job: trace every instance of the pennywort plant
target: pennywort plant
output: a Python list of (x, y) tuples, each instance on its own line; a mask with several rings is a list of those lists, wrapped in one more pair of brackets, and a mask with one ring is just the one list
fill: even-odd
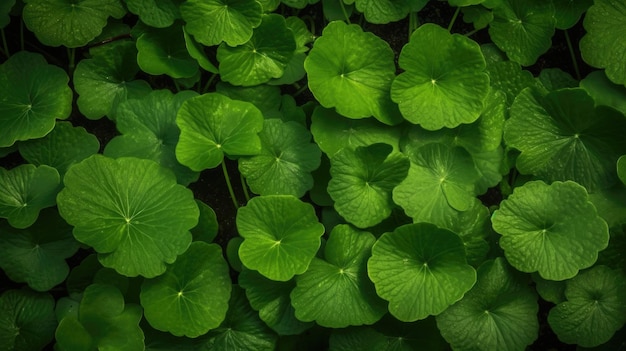
[(166, 0), (11, 0), (0, 3), (0, 279), (0, 350), (333, 350), (620, 350), (626, 347), (626, 71), (624, 64), (626, 4), (623, 0)]

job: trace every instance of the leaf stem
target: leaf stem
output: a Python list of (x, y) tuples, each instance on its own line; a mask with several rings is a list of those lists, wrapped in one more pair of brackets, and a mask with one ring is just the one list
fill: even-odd
[(249, 194), (247, 185), (243, 176), (244, 175), (240, 173), (240, 180), (246, 201), (247, 203), (250, 199), (250, 195)]
[(451, 20), (448, 26), (447, 30), (450, 32), (457, 18), (459, 13), (460, 13), (460, 7), (457, 7)]
[(180, 92), (181, 91), (180, 86), (180, 85), (176, 79), (174, 78), (172, 78), (176, 91), (176, 92)]
[(20, 22), (20, 50), (23, 51), (25, 50), (24, 30), (24, 23), (22, 19)]
[(68, 67), (69, 74), (71, 77), (73, 73), (75, 68), (75, 48), (69, 48), (67, 49), (69, 62)]
[(217, 75), (216, 74), (212, 74), (203, 88), (201, 93), (206, 93), (214, 80), (215, 79)]
[(4, 28), (2, 28), (1, 30), (0, 28), (0, 33), (3, 45), (3, 52), (6, 56), (8, 59), (10, 56), (10, 54), (7, 41), (6, 42), (6, 38)]
[(408, 27), (409, 33), (409, 38), (411, 37), (412, 33), (416, 30), (419, 25), (419, 21), (417, 16), (417, 12), (415, 12), (411, 11), (409, 14), (409, 29)]
[(298, 88), (298, 89), (293, 95), (294, 97), (298, 96), (302, 93), (307, 89), (308, 89), (308, 84), (304, 84), (303, 86)]
[(228, 172), (225, 162), (225, 160), (223, 160), (221, 164), (224, 176), (230, 196), (233, 202), (235, 209), (239, 209), (239, 204), (234, 193)]
[(336, 0), (339, 1), (340, 6), (342, 10), (344, 16), (348, 24), (351, 24), (347, 11), (343, 2), (343, 0)]
[(480, 30), (481, 29), (475, 29), (465, 34), (464, 35), (464, 36), (469, 37), (471, 36)]
[(567, 30), (564, 30), (564, 33), (569, 52), (572, 60), (573, 66), (577, 80), (581, 80), (581, 76), (576, 58), (569, 34)]

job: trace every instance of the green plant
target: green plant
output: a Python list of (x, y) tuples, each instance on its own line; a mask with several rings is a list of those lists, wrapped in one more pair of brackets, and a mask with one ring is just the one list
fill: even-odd
[(0, 351), (53, 349), (70, 351), (95, 350), (523, 350), (568, 349), (620, 350), (626, 348), (626, 76), (623, 63), (625, 0), (430, 0), (3, 0), (0, 11), (0, 278), (10, 282), (0, 287)]

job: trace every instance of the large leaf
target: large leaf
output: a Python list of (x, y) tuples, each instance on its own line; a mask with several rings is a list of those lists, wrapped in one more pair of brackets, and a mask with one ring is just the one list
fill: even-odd
[(409, 158), (398, 152), (392, 152), (392, 148), (389, 144), (378, 143), (367, 146), (359, 146), (354, 149), (347, 147), (340, 150), (332, 157), (330, 170), (331, 178), (328, 185), (328, 193), (334, 201), (334, 206), (338, 213), (349, 222), (360, 228), (365, 228), (373, 226), (381, 222), (389, 216), (395, 205), (392, 199), (392, 191), (398, 184), (404, 180), (408, 173), (410, 165)]
[(239, 170), (254, 193), (265, 195), (292, 195), (301, 198), (313, 185), (313, 179), (311, 172), (320, 166), (321, 152), (316, 144), (310, 143), (311, 135), (305, 127), (296, 122), (283, 122), (278, 119), (266, 119), (262, 130), (259, 134), (262, 148), (259, 155), (239, 158)]
[(424, 24), (414, 31), (408, 43), (403, 47), (399, 60), (399, 66), (406, 71), (396, 77), (391, 87), (391, 98), (397, 103), (404, 118), (429, 130), (436, 130), (444, 127), (452, 128), (464, 123), (470, 123), (478, 119), (483, 109), (485, 100), (489, 91), (489, 78), (485, 71), (486, 63), (477, 43), (462, 35), (452, 34), (435, 24)]
[(476, 285), (458, 302), (436, 317), (437, 324), (444, 338), (457, 350), (524, 350), (537, 338), (539, 329), (537, 296), (523, 281), (516, 277), (502, 257), (482, 264), (477, 273), (478, 277)]
[(622, 114), (604, 106), (594, 106), (594, 100), (581, 88), (556, 90), (545, 95), (538, 90), (527, 88), (520, 93), (511, 108), (511, 116), (505, 126), (504, 137), (507, 145), (521, 151), (516, 163), (518, 170), (524, 174), (533, 174), (549, 182), (557, 180), (574, 180), (593, 192), (610, 186), (616, 183), (615, 163), (620, 155), (626, 153), (626, 139), (623, 134), (626, 129), (626, 120)]
[(370, 233), (357, 231), (346, 224), (334, 227), (324, 249), (324, 259), (314, 258), (308, 270), (296, 278), (296, 286), (291, 294), (292, 304), (297, 318), (304, 321), (314, 321), (321, 326), (335, 328), (343, 328), (350, 325), (374, 324), (387, 312), (386, 303), (376, 295), (374, 286), (367, 276), (367, 261), (371, 254), (371, 248), (377, 239)]
[(393, 125), (401, 121), (397, 108), (392, 102), (389, 96), (390, 87), (395, 74), (395, 66), (393, 58), (393, 52), (386, 42), (356, 25), (348, 25), (340, 21), (333, 21), (324, 28), (322, 35), (315, 42), (304, 64), (308, 77), (309, 88), (321, 105), (327, 108), (335, 107), (338, 113), (349, 118), (358, 119), (373, 116), (380, 121), (386, 124)]
[(232, 46), (240, 45), (246, 42), (252, 37), (253, 29), (261, 23), (262, 11), (261, 4), (254, 0), (189, 0), (180, 5), (180, 12), (183, 19), (186, 23), (186, 29), (188, 33), (192, 34), (197, 41), (207, 46), (212, 46), (220, 44), (223, 41)]
[(293, 32), (287, 26), (285, 19), (276, 13), (262, 16), (262, 21), (258, 27), (254, 29), (252, 37), (245, 43), (236, 47), (232, 47), (225, 43), (221, 44), (217, 51), (217, 58), (220, 63), (219, 68), (221, 79), (234, 85), (251, 86), (268, 82), (271, 78), (280, 78), (283, 74), (296, 49), (296, 44)]
[(542, 278), (552, 280), (562, 280), (574, 277), (580, 269), (588, 268), (596, 261), (599, 251), (607, 247), (609, 236), (607, 224), (598, 214), (594, 206), (588, 199), (586, 190), (581, 186), (573, 182), (554, 182), (550, 186), (541, 181), (533, 181), (516, 188), (511, 196), (500, 204), (500, 208), (494, 212), (492, 220), (494, 230), (502, 235), (499, 241), (507, 259), (514, 267), (523, 272), (538, 272)]
[(374, 282), (378, 295), (389, 302), (389, 311), (395, 318), (406, 322), (413, 321), (441, 313), (450, 305), (461, 299), (476, 281), (476, 271), (466, 263), (465, 250), (461, 238), (450, 231), (425, 223), (403, 225), (392, 232), (383, 234), (372, 248), (372, 256), (368, 262), (368, 272), (370, 279)]
[(23, 51), (16, 53), (0, 66), (0, 131), (0, 147), (5, 147), (13, 145), (15, 141), (41, 138), (50, 132), (54, 127), (56, 119), (66, 119), (70, 114), (71, 110), (72, 92), (68, 85), (69, 78), (61, 68), (47, 64), (44, 58), (40, 55)]
[(130, 157), (113, 159), (99, 155), (94, 155), (73, 166), (65, 176), (65, 187), (58, 196), (58, 204), (60, 213), (67, 222), (74, 226), (74, 236), (81, 242), (91, 246), (99, 253), (98, 259), (106, 267), (113, 268), (122, 275), (152, 277), (162, 274), (166, 268), (166, 263), (171, 263), (186, 250), (192, 240), (189, 230), (195, 226), (198, 220), (199, 213), (191, 191), (177, 184), (173, 173), (152, 161)]
[(51, 295), (44, 293), (36, 293), (27, 289), (20, 290), (10, 290), (4, 291), (0, 297), (0, 348), (7, 351), (12, 350), (18, 351), (41, 350), (53, 340), (56, 326), (56, 321), (54, 311), (55, 302)]
[(244, 207), (239, 208), (236, 219), (238, 231), (244, 240), (239, 249), (239, 255), (242, 262), (247, 268), (259, 271), (263, 275), (273, 280), (286, 281), (292, 278), (296, 274), (301, 274), (305, 272), (320, 246), (320, 238), (324, 231), (323, 225), (319, 223), (312, 206), (289, 195), (271, 195), (252, 198)]
[(45, 165), (37, 167), (31, 164), (24, 164), (9, 170), (0, 167), (0, 218), (7, 218), (10, 225), (16, 228), (24, 229), (30, 226), (36, 221), (41, 209), (54, 206), (56, 196), (59, 191), (60, 177), (56, 169)]
[(555, 9), (552, 1), (534, 0), (504, 0), (497, 2), (497, 6), (493, 9), (494, 19), (489, 26), (489, 34), (494, 43), (505, 52), (510, 59), (524, 66), (528, 66), (534, 64), (539, 56), (546, 52), (551, 46), (551, 39), (555, 30)]
[(180, 163), (196, 171), (217, 167), (223, 160), (224, 154), (234, 156), (257, 155), (261, 150), (261, 143), (257, 134), (261, 131), (263, 124), (263, 117), (261, 113), (255, 106), (248, 102), (233, 100), (223, 95), (216, 93), (209, 93), (185, 101), (177, 113), (176, 122), (181, 131), (180, 138), (176, 148), (176, 156)]
[(176, 336), (185, 336), (195, 338), (219, 326), (225, 318), (232, 287), (228, 270), (228, 266), (222, 255), (221, 249), (218, 245), (199, 242), (194, 242), (173, 264), (169, 266), (164, 274), (151, 280), (145, 280), (141, 288), (141, 301), (147, 321), (156, 329), (169, 332)]
[(626, 84), (626, 69), (622, 63), (622, 59), (626, 54), (626, 8), (622, 0), (596, 0), (587, 12), (583, 23), (586, 31), (587, 32), (580, 42), (580, 47), (582, 58), (589, 64), (595, 67), (602, 68), (607, 68), (605, 72), (608, 78), (615, 83), (623, 85)]
[(58, 46), (62, 45), (73, 48), (83, 46), (100, 34), (107, 23), (108, 17), (120, 18), (125, 15), (126, 11), (120, 0), (25, 0), (26, 4), (23, 10), (23, 20), (26, 25), (37, 37), (44, 44), (50, 46)]
[(0, 222), (0, 266), (11, 280), (18, 282), (25, 282), (33, 289), (39, 291), (47, 291), (64, 281), (70, 271), (65, 259), (72, 256), (78, 249), (79, 245), (72, 235), (72, 228), (60, 217), (55, 209), (43, 211), (37, 222), (27, 229), (19, 230), (13, 228), (4, 222)]
[(626, 322), (626, 278), (622, 272), (616, 271), (604, 266), (596, 266), (591, 269), (583, 272), (566, 283), (565, 295), (568, 301), (560, 303), (551, 310), (548, 316), (548, 322), (561, 341), (570, 344), (577, 344), (584, 347), (595, 347), (608, 341)]

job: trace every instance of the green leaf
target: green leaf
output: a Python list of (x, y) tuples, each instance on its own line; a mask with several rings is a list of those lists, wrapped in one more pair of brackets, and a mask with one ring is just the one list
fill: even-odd
[(9, 16), (11, 9), (15, 4), (16, 0), (7, 0), (1, 3), (0, 4), (0, 29), (1, 29), (7, 26), (10, 22), (10, 18)]
[(124, 101), (118, 107), (116, 117), (116, 128), (123, 134), (115, 137), (105, 146), (104, 155), (114, 158), (131, 156), (152, 160), (172, 170), (176, 175), (179, 183), (184, 185), (194, 181), (198, 178), (198, 173), (191, 170), (187, 167), (180, 164), (176, 158), (175, 149), (179, 139), (180, 131), (175, 121), (177, 112), (185, 100), (198, 96), (194, 91), (184, 91), (174, 95), (168, 90), (156, 90), (141, 98)]
[(538, 337), (539, 325), (537, 314), (539, 309), (536, 294), (529, 288), (525, 282), (514, 275), (504, 259), (500, 257), (482, 264), (478, 271), (477, 284), (458, 302), (436, 317), (437, 323), (442, 335), (451, 345), (454, 350), (524, 350)]
[(541, 70), (538, 79), (545, 89), (552, 91), (567, 88), (577, 88), (579, 84), (578, 80), (574, 79), (570, 74), (558, 68), (546, 68)]
[(461, 8), (461, 12), (463, 13), (463, 21), (466, 23), (472, 23), (475, 30), (479, 30), (485, 28), (492, 22), (494, 17), (493, 12), (489, 10), (482, 6), (470, 5), (472, 6), (466, 6)]
[(272, 329), (280, 335), (297, 335), (312, 327), (314, 323), (310, 322), (303, 322), (296, 318), (294, 308), (291, 303), (290, 294), (296, 285), (295, 279), (284, 282), (271, 280), (266, 278), (257, 272), (245, 268), (238, 277), (238, 281), (241, 287), (245, 288), (248, 300), (253, 309), (258, 310), (260, 319), (264, 322)]
[(237, 229), (244, 240), (239, 250), (239, 255), (243, 264), (250, 269), (256, 270), (269, 279), (281, 281), (286, 281), (290, 279), (296, 274), (301, 274), (305, 272), (320, 246), (320, 238), (324, 231), (323, 225), (318, 222), (313, 207), (309, 204), (301, 201), (291, 195), (272, 195), (252, 198), (244, 207), (239, 208), (236, 219)]
[(81, 113), (90, 119), (98, 119), (106, 115), (113, 119), (118, 104), (128, 99), (139, 98), (152, 91), (147, 82), (134, 79), (139, 70), (136, 60), (137, 52), (133, 41), (122, 41), (109, 44), (90, 59), (83, 59), (77, 64), (73, 78), (75, 90), (78, 94), (77, 104)]
[(192, 58), (188, 52), (183, 33), (182, 24), (178, 23), (166, 28), (156, 28), (145, 26), (140, 26), (141, 34), (136, 40), (137, 54), (137, 63), (143, 72), (153, 75), (160, 75), (165, 74), (175, 78), (188, 78), (194, 76), (198, 71), (198, 65), (196, 59)]
[(358, 119), (373, 116), (381, 122), (390, 125), (398, 124), (401, 119), (396, 107), (392, 102), (389, 95), (392, 80), (395, 76), (395, 66), (393, 56), (393, 52), (387, 43), (370, 32), (365, 32), (357, 25), (348, 25), (341, 21), (333, 21), (324, 28), (322, 35), (315, 42), (304, 64), (308, 77), (308, 84), (311, 91), (323, 107), (330, 108), (335, 107), (338, 113), (349, 118)]
[(0, 297), (0, 345), (2, 345), (2, 350), (26, 351), (31, 350), (43, 350), (53, 339), (56, 326), (56, 320), (54, 312), (54, 308), (55, 302), (51, 295), (44, 293), (37, 293), (24, 288), (20, 290), (10, 290), (4, 291)]
[(626, 88), (622, 85), (618, 85), (610, 81), (607, 77), (604, 71), (593, 71), (580, 81), (580, 87), (584, 89), (593, 99), (596, 106), (601, 105), (612, 107), (626, 115)]
[(204, 51), (204, 47), (200, 44), (189, 34), (183, 25), (183, 31), (185, 43), (188, 53), (192, 57), (197, 61), (199, 66), (205, 70), (212, 73), (218, 73), (218, 69), (207, 57)]
[(296, 44), (293, 32), (288, 28), (284, 17), (277, 14), (271, 14), (262, 16), (262, 21), (258, 27), (254, 29), (252, 37), (247, 42), (233, 48), (226, 43), (222, 43), (217, 50), (217, 58), (220, 63), (219, 68), (221, 79), (234, 85), (251, 86), (268, 82), (271, 78), (280, 78), (283, 74), (288, 63), (291, 59), (296, 48)]
[(422, 0), (418, 1), (408, 0), (357, 0), (355, 2), (356, 9), (360, 12), (363, 13), (367, 22), (377, 24), (386, 24), (390, 22), (398, 21), (404, 18), (408, 15), (415, 3), (425, 3), (426, 1)]
[(258, 134), (262, 129), (263, 123), (263, 117), (261, 113), (255, 106), (248, 102), (233, 100), (223, 95), (216, 93), (209, 93), (189, 99), (183, 103), (177, 114), (176, 123), (181, 131), (180, 138), (176, 148), (176, 156), (179, 162), (195, 171), (201, 171), (205, 169), (217, 167), (223, 160), (224, 155), (234, 156), (257, 155), (261, 150), (261, 143)]
[(184, 0), (126, 0), (126, 4), (130, 12), (139, 16), (139, 19), (144, 23), (152, 27), (163, 28), (171, 26), (175, 20), (180, 18), (179, 6)]
[(477, 43), (461, 34), (452, 34), (435, 24), (426, 23), (413, 32), (408, 43), (403, 47), (398, 63), (405, 71), (395, 78), (391, 87), (391, 99), (398, 104), (401, 112), (405, 119), (414, 124), (420, 124), (424, 129), (435, 130), (445, 127), (452, 128), (464, 123), (474, 122), (481, 114), (489, 89), (489, 76), (484, 72), (486, 65), (485, 60)]
[(392, 152), (392, 148), (389, 144), (378, 143), (367, 146), (361, 146), (354, 148), (344, 148), (335, 153), (331, 161), (330, 173), (331, 177), (328, 187), (328, 193), (334, 201), (334, 206), (338, 213), (349, 222), (359, 228), (365, 228), (373, 226), (381, 222), (389, 216), (395, 205), (392, 199), (392, 190), (407, 177), (410, 165), (409, 158), (398, 152)]
[(414, 222), (431, 221), (452, 215), (458, 211), (466, 211), (474, 204), (475, 184), (479, 178), (470, 154), (461, 147), (452, 147), (439, 143), (431, 143), (409, 153), (411, 163), (407, 177), (393, 190), (393, 199), (395, 203), (402, 207), (407, 215), (413, 218)]
[(30, 31), (34, 32), (41, 43), (50, 46), (65, 46), (71, 48), (84, 46), (101, 33), (106, 24), (109, 17), (121, 18), (127, 13), (120, 0), (25, 0), (26, 5), (23, 10), (23, 20)]
[(576, 1), (566, 0), (553, 0), (555, 10), (556, 28), (564, 30), (571, 28), (579, 21), (583, 13), (585, 13), (594, 2), (594, 0), (580, 0)]
[(521, 68), (520, 64), (514, 61), (502, 61), (492, 62), (487, 65), (487, 71), (488, 71), (492, 88), (499, 90), (505, 94), (507, 106), (510, 107), (520, 92), (527, 87), (538, 87), (539, 85), (531, 72)]
[(555, 9), (552, 1), (534, 0), (501, 0), (493, 10), (494, 18), (489, 27), (489, 34), (494, 43), (505, 52), (510, 59), (524, 66), (529, 66), (534, 64), (539, 56), (545, 53), (551, 46), (551, 39), (555, 30)]
[(607, 247), (609, 236), (607, 224), (597, 213), (595, 208), (588, 198), (586, 190), (581, 186), (573, 182), (554, 182), (550, 186), (541, 181), (533, 181), (516, 188), (508, 198), (502, 202), (499, 209), (493, 213), (492, 224), (495, 231), (502, 235), (499, 242), (505, 253), (507, 260), (520, 271), (528, 273), (538, 271), (542, 278), (552, 280), (562, 280), (574, 277), (580, 269), (588, 268), (596, 261), (599, 251)]
[(43, 138), (19, 143), (19, 151), (22, 157), (30, 163), (37, 166), (42, 165), (47, 165), (56, 168), (59, 173), (62, 177), (72, 165), (98, 152), (100, 144), (96, 136), (87, 132), (83, 127), (73, 127), (71, 123), (67, 122), (57, 122), (55, 128), (47, 135)]
[(218, 233), (219, 225), (216, 214), (212, 208), (206, 204), (199, 200), (195, 200), (200, 212), (199, 218), (198, 225), (191, 230), (193, 237), (193, 241), (202, 241), (207, 243), (211, 243), (214, 240)]
[(230, 281), (228, 266), (222, 255), (222, 250), (218, 245), (201, 242), (194, 242), (189, 247), (173, 264), (169, 266), (164, 274), (151, 280), (143, 280), (140, 297), (146, 319), (153, 328), (163, 331), (167, 331), (176, 336), (198, 337), (219, 326), (225, 318), (232, 285)]
[(402, 225), (392, 232), (383, 234), (372, 248), (372, 256), (368, 262), (368, 272), (370, 279), (374, 282), (378, 295), (389, 302), (389, 312), (400, 321), (408, 322), (426, 318), (430, 315), (437, 315), (461, 298), (476, 283), (476, 271), (466, 263), (465, 250), (461, 238), (449, 231), (426, 223)]
[(54, 168), (44, 165), (37, 167), (31, 164), (24, 164), (9, 170), (0, 167), (0, 218), (6, 218), (12, 227), (21, 229), (29, 227), (36, 221), (40, 211), (45, 208), (54, 206), (56, 202), (55, 199), (59, 191), (60, 179), (59, 173)]
[(313, 186), (313, 179), (311, 172), (320, 166), (321, 152), (316, 144), (310, 142), (312, 136), (305, 127), (296, 122), (283, 122), (277, 119), (266, 119), (259, 135), (261, 142), (261, 154), (253, 156), (239, 158), (239, 170), (244, 177), (252, 192), (262, 195), (291, 195), (300, 198)]
[(373, 350), (389, 350), (390, 338), (389, 338), (369, 327), (354, 327), (350, 328), (333, 329), (329, 341), (329, 351), (343, 351), (364, 350), (368, 349)]
[(402, 130), (398, 128), (391, 127), (372, 119), (363, 119), (359, 120), (347, 119), (337, 113), (333, 110), (317, 106), (312, 114), (311, 131), (317, 144), (324, 153), (331, 157), (343, 147), (350, 147), (365, 146), (377, 143), (385, 143), (391, 145), (394, 151), (399, 151), (399, 141)]
[(602, 106), (594, 107), (593, 99), (582, 89), (564, 89), (544, 94), (537, 90), (526, 88), (516, 99), (511, 108), (511, 116), (505, 125), (504, 136), (507, 145), (521, 151), (516, 163), (518, 170), (524, 174), (532, 174), (549, 182), (557, 180), (573, 180), (584, 186), (591, 192), (609, 187), (617, 181), (615, 173), (615, 163), (619, 156), (626, 153), (626, 140), (623, 136), (623, 132), (626, 128), (626, 120), (622, 114), (610, 108)]
[(5, 147), (13, 145), (15, 141), (41, 138), (50, 132), (54, 127), (56, 119), (66, 119), (71, 113), (72, 92), (68, 85), (69, 77), (60, 67), (47, 64), (44, 58), (38, 54), (22, 51), (13, 55), (0, 66), (0, 130), (4, 131), (0, 135), (0, 147)]
[(367, 261), (371, 254), (371, 248), (377, 239), (370, 233), (358, 231), (347, 225), (337, 225), (332, 231), (324, 249), (324, 259), (314, 258), (308, 270), (296, 278), (296, 286), (290, 295), (296, 316), (301, 321), (314, 321), (321, 326), (333, 328), (342, 328), (352, 325), (374, 324), (387, 312), (386, 303), (377, 296), (373, 285), (367, 275)]
[(221, 81), (216, 84), (216, 92), (226, 96), (234, 100), (239, 100), (249, 102), (258, 108), (262, 112), (265, 117), (279, 110), (281, 103), (281, 93), (280, 88), (276, 86), (265, 85), (249, 86), (251, 87), (235, 86), (222, 81)]
[(567, 301), (560, 303), (551, 310), (548, 316), (548, 322), (561, 341), (570, 344), (577, 344), (584, 347), (594, 347), (609, 341), (614, 334), (626, 323), (626, 278), (624, 274), (604, 266), (596, 266), (589, 270), (582, 272), (567, 283), (565, 294)]
[(0, 222), (0, 266), (8, 277), (15, 282), (26, 282), (34, 291), (47, 291), (64, 281), (70, 271), (65, 259), (72, 256), (77, 251), (79, 246), (72, 236), (71, 227), (67, 225), (54, 208), (42, 212), (40, 219), (29, 228), (22, 230), (15, 229), (4, 222)]
[(617, 165), (617, 170), (618, 176), (622, 183), (626, 184), (626, 155), (622, 155), (618, 160)]
[(199, 214), (191, 190), (177, 184), (174, 174), (152, 161), (130, 157), (113, 159), (99, 155), (94, 155), (73, 166), (65, 176), (65, 187), (58, 196), (59, 211), (65, 220), (75, 227), (73, 233), (77, 240), (91, 246), (99, 253), (98, 257), (103, 266), (113, 268), (121, 274), (130, 277), (140, 275), (149, 278), (162, 274), (166, 269), (166, 263), (171, 263), (186, 250), (192, 240), (189, 230), (197, 224)]
[(258, 314), (250, 306), (247, 300), (243, 289), (235, 285), (231, 295), (228, 312), (225, 320), (218, 328), (199, 338), (199, 343), (201, 350), (214, 351), (230, 350), (245, 351), (272, 351), (276, 349), (276, 345), (277, 337), (259, 318)]
[(585, 36), (581, 39), (579, 44), (583, 60), (590, 65), (599, 68), (606, 68), (605, 74), (612, 82), (622, 85), (626, 84), (626, 68), (620, 63), (622, 58), (626, 55), (626, 26), (624, 26), (626, 19), (626, 8), (621, 1), (615, 0), (596, 0), (586, 13), (583, 24), (586, 31)]
[(97, 349), (108, 349), (124, 351), (144, 350), (144, 335), (139, 323), (142, 317), (142, 308), (135, 304), (125, 304), (123, 295), (116, 287), (106, 284), (91, 284), (85, 291), (79, 307), (78, 317), (70, 315), (61, 320), (55, 334), (57, 343), (55, 347), (60, 351), (87, 351)]
[(243, 44), (252, 38), (253, 29), (261, 24), (262, 10), (261, 4), (254, 0), (189, 0), (181, 4), (180, 8), (180, 12), (183, 19), (187, 24), (186, 29), (188, 33), (192, 34), (197, 41), (207, 46), (212, 46), (217, 45), (224, 41), (230, 46), (235, 46)]

